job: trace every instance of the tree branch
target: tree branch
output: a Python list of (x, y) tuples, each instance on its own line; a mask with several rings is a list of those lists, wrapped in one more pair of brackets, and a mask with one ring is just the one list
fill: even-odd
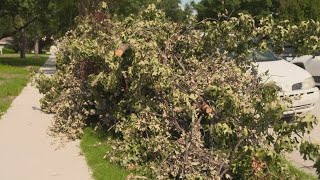
[(127, 44), (122, 44), (115, 52), (115, 56), (120, 57), (125, 53), (125, 51), (129, 49), (129, 45)]

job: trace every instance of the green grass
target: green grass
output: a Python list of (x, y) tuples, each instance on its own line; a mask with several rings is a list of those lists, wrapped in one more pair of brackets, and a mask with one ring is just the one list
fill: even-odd
[(302, 180), (315, 180), (319, 179), (317, 177), (302, 170), (294, 166), (293, 164), (286, 160), (283, 160), (283, 162), (287, 164), (289, 169), (289, 172), (293, 174), (296, 174), (297, 177)]
[(19, 95), (21, 91), (27, 84), (30, 80), (29, 71), (30, 68), (38, 68), (42, 66), (46, 60), (47, 60), (48, 56), (43, 55), (38, 58), (33, 57), (33, 55), (27, 55), (27, 59), (20, 59), (18, 54), (8, 54), (0, 55), (0, 118), (10, 106), (15, 97)]
[(85, 129), (83, 137), (81, 139), (81, 149), (86, 158), (87, 162), (90, 167), (92, 171), (92, 175), (95, 180), (105, 180), (109, 179), (116, 180), (125, 180), (126, 178), (130, 173), (129, 171), (109, 162), (109, 160), (103, 158), (105, 155), (107, 151), (111, 150), (111, 149), (110, 145), (106, 142), (107, 136), (106, 134), (101, 132), (92, 130), (91, 128), (86, 128), (88, 129)]
[[(297, 167), (289, 161), (283, 156), (279, 158), (277, 162), (281, 163), (284, 167), (284, 165), (287, 166), (289, 173), (289, 174), (294, 175), (300, 180), (315, 180), (319, 179), (314, 175), (309, 173), (310, 172), (304, 171), (304, 170)], [(271, 173), (273, 173), (276, 177), (277, 171), (278, 169), (274, 169), (276, 168), (271, 162), (271, 165), (269, 166)]]

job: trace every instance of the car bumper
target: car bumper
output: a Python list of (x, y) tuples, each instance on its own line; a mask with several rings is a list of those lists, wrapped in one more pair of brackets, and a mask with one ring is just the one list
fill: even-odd
[(293, 98), (293, 100), (291, 105), (288, 110), (283, 113), (284, 116), (290, 115), (299, 114), (311, 111), (314, 107), (316, 103), (319, 99), (319, 89), (316, 87), (311, 89), (305, 90), (299, 90), (287, 92), (283, 92), (282, 97), (288, 97)]

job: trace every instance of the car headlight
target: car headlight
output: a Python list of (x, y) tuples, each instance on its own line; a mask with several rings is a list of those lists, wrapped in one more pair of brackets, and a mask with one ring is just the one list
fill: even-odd
[(314, 77), (309, 77), (311, 78), (307, 78), (307, 79), (303, 81), (302, 85), (302, 89), (309, 89), (315, 87), (315, 82), (313, 78)]
[(292, 90), (295, 90), (308, 89), (315, 87), (315, 82), (313, 78), (314, 77), (309, 77), (311, 78), (308, 78), (301, 83), (297, 83), (293, 85), (292, 86)]

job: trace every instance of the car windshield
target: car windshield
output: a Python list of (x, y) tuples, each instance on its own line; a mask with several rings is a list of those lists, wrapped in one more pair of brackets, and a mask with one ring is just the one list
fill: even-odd
[(274, 61), (281, 60), (281, 58), (280, 58), (274, 54), (274, 53), (269, 50), (268, 50), (264, 52), (257, 51), (253, 51), (253, 56), (252, 58), (257, 61), (260, 62), (270, 61)]
[[(257, 50), (253, 50), (251, 54), (246, 58), (253, 60), (254, 60), (258, 62), (274, 61), (281, 60), (281, 58), (276, 55), (271, 51), (269, 50), (262, 52)], [(227, 56), (230, 58), (234, 58), (235, 57), (236, 53), (233, 52), (229, 52)]]

